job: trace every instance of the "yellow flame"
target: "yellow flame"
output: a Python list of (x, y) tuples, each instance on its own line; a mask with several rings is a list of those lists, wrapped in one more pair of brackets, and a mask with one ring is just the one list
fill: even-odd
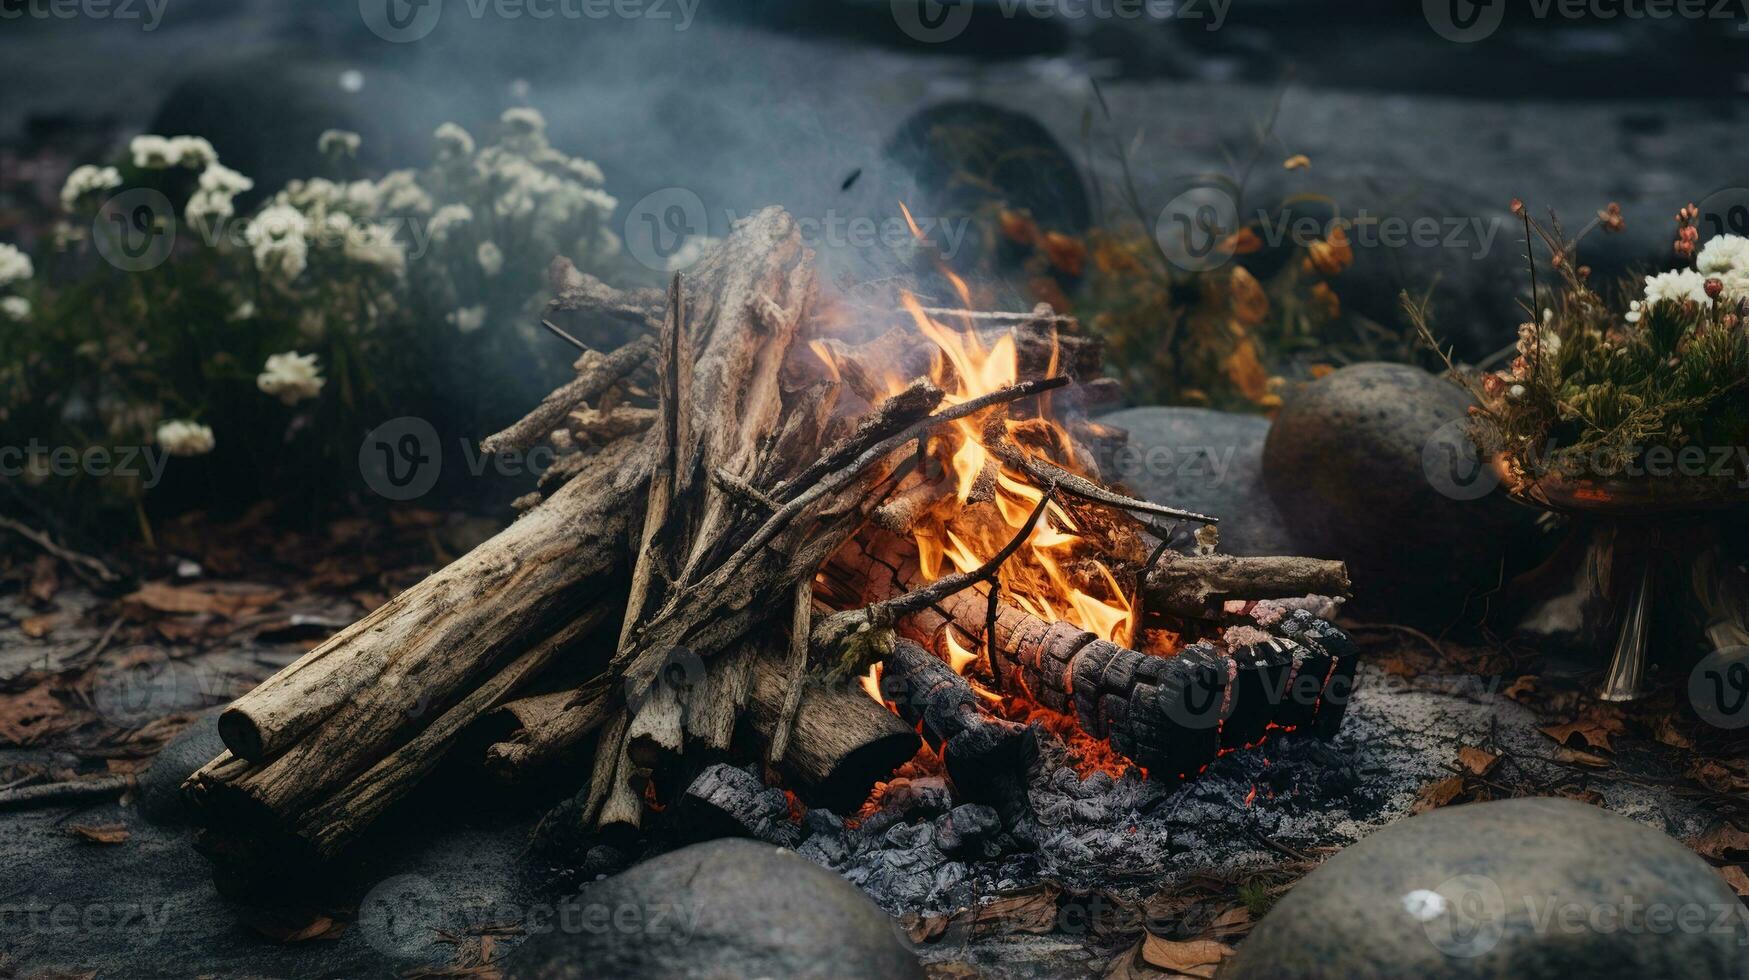
[(969, 667), (980, 659), (980, 655), (968, 650), (957, 641), (951, 629), (943, 634), (947, 655), (947, 661), (950, 667), (956, 674), (965, 675)]
[(886, 703), (881, 693), (880, 684), (883, 671), (883, 663), (878, 661), (871, 665), (866, 675), (859, 678), (859, 682), (864, 692), (876, 702), (884, 707)]

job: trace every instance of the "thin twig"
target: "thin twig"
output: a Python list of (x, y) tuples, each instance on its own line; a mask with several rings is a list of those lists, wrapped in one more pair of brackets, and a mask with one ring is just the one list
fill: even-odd
[(1000, 567), (990, 575), (986, 607), (985, 628), (985, 643), (989, 667), (994, 685), (1000, 688), (1001, 680), (998, 652), (996, 644), (996, 626), (998, 617), (1001, 588)]
[(812, 575), (798, 580), (794, 593), (787, 681), (789, 685), (770, 738), (767, 760), (774, 767), (784, 759), (805, 686), (803, 674), (807, 663), (812, 623)]
[(0, 791), (0, 810), (10, 810), (76, 804), (93, 803), (118, 798), (137, 784), (133, 775), (111, 775), (90, 779), (42, 784)]
[(1027, 454), (1007, 440), (1002, 432), (987, 427), (984, 445), (1004, 463), (1027, 474), (1037, 484), (1049, 483), (1060, 487), (1066, 493), (1119, 510), (1140, 512), (1211, 525), (1219, 524), (1218, 518), (1168, 507), (1120, 494), (1045, 460)]
[(65, 562), (76, 569), (83, 568), (98, 576), (102, 582), (113, 583), (121, 581), (122, 577), (111, 569), (100, 560), (58, 544), (46, 533), (37, 531), (22, 523), (10, 518), (0, 517), (0, 526), (19, 534), (52, 556)]
[(862, 452), (849, 465), (820, 481), (789, 501), (764, 524), (722, 567), (730, 575), (773, 539), (809, 505), (844, 488), (857, 479), (867, 467), (884, 458), (900, 447), (941, 425), (995, 406), (1061, 387), (1070, 381), (1065, 375), (1052, 378), (1022, 382), (965, 402), (922, 419)]
[(540, 321), (542, 326), (559, 338), (580, 350), (586, 352), (591, 349), (585, 344), (567, 332), (543, 317)]

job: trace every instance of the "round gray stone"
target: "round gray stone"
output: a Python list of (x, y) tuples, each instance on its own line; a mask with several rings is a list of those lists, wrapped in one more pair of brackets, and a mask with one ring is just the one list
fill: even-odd
[(923, 978), (922, 968), (889, 917), (852, 884), (790, 851), (743, 839), (724, 839), (695, 845), (649, 860), (617, 876), (587, 886), (554, 915), (551, 928), (532, 937), (509, 962), (507, 975), (518, 980), (580, 980), (584, 978), (768, 977), (871, 978)]
[(1535, 513), (1506, 499), (1492, 471), (1481, 467), (1465, 431), (1469, 398), (1462, 388), (1418, 368), (1403, 364), (1365, 363), (1347, 367), (1291, 391), (1269, 432), (1263, 450), (1263, 480), (1302, 554), (1344, 560), (1349, 566), (1358, 611), (1426, 622), (1444, 621), (1471, 595), (1496, 585), (1505, 553), (1532, 525)]
[(1718, 873), (1677, 841), (1640, 823), (1573, 800), (1530, 797), (1446, 808), (1394, 824), (1336, 855), (1300, 882), (1260, 921), (1221, 975), (1224, 980), (1274, 980), (1278, 978), (1510, 978), (1514, 980), (1749, 976), (1749, 917)]
[(166, 745), (139, 780), (138, 807), (144, 817), (155, 824), (176, 825), (189, 821), (193, 812), (181, 790), (183, 781), (226, 749), (217, 731), (216, 722), (225, 705), (219, 705), (207, 710)]
[(1102, 416), (1099, 421), (1128, 431), (1128, 445), (1110, 451), (1098, 461), (1103, 477), (1122, 482), (1147, 500), (1220, 518), (1221, 551), (1244, 556), (1289, 554), (1294, 543), (1262, 481), (1262, 449), (1271, 423), (1264, 417), (1185, 407), (1138, 407)]

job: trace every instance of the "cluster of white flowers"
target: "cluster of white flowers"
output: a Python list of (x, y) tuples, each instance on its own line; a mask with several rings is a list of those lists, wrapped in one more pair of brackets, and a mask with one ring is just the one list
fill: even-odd
[(178, 166), (190, 169), (202, 168), (216, 162), (217, 154), (208, 140), (195, 136), (165, 137), (147, 134), (135, 137), (129, 144), (134, 166), (143, 169), (165, 169)]
[(185, 419), (165, 421), (157, 427), (156, 434), (156, 443), (172, 456), (197, 456), (211, 452), (215, 445), (214, 433), (210, 427)]
[(361, 145), (361, 138), (357, 133), (336, 129), (327, 129), (318, 136), (318, 151), (325, 155), (332, 155), (350, 158), (356, 157)]
[(1645, 282), (1645, 305), (1652, 305), (1664, 301), (1677, 302), (1691, 301), (1709, 307), (1712, 301), (1707, 295), (1705, 289), (1706, 276), (1694, 270), (1684, 269), (1647, 276)]
[(122, 179), (117, 169), (111, 166), (80, 165), (70, 172), (63, 186), (60, 197), (64, 209), (71, 210), (87, 195), (113, 189), (122, 186)]
[(436, 210), (430, 219), (429, 232), (432, 240), (438, 242), (447, 241), (453, 232), (472, 223), (474, 216), (472, 210), (466, 204), (446, 204)]
[(264, 393), (278, 398), (287, 405), (294, 405), (300, 401), (317, 397), (326, 381), (319, 373), (316, 355), (285, 352), (268, 356), (263, 372), (258, 375), (257, 386)]
[(0, 242), (0, 287), (5, 287), (32, 278), (34, 274), (34, 267), (29, 255), (12, 245)]
[(30, 318), (32, 308), (29, 300), (23, 297), (15, 296), (0, 297), (0, 315), (15, 322), (24, 322)]
[(208, 222), (227, 219), (234, 215), (234, 197), (253, 188), (253, 180), (215, 160), (206, 166), (198, 178), (197, 189), (186, 204), (184, 212), (188, 220)]
[(404, 274), (406, 266), (406, 249), (395, 237), (397, 228), (392, 224), (361, 224), (348, 227), (343, 244), (343, 255), (352, 261), (398, 276)]
[(390, 171), (377, 185), (379, 213), (403, 217), (413, 214), (429, 214), (435, 205), (429, 194), (418, 184), (416, 171), (409, 169)]
[(1723, 286), (1723, 298), (1729, 302), (1741, 302), (1749, 299), (1749, 238), (1732, 235), (1720, 235), (1709, 240), (1699, 253), (1696, 261), (1698, 272), (1710, 278), (1718, 278)]
[(471, 157), (475, 150), (475, 143), (472, 137), (464, 128), (453, 122), (445, 122), (435, 129), (434, 137), (436, 142), (438, 159), (442, 161)]
[(290, 284), (307, 268), (308, 246), (305, 238), (309, 223), (301, 210), (286, 204), (274, 204), (262, 210), (245, 229), (245, 240), (250, 245), (257, 270), (280, 285)]

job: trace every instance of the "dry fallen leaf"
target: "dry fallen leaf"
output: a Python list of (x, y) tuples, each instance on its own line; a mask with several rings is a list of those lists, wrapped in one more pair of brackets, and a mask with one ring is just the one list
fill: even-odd
[(155, 611), (178, 614), (212, 614), (232, 619), (271, 604), (283, 596), (281, 590), (252, 583), (204, 583), (196, 585), (176, 586), (163, 582), (149, 582), (133, 593), (125, 597), (123, 601)]
[(1745, 874), (1744, 870), (1737, 866), (1729, 866), (1719, 869), (1722, 876), (1738, 896), (1749, 896), (1749, 874)]
[(1688, 776), (1715, 792), (1727, 794), (1741, 794), (1749, 791), (1749, 778), (1745, 774), (1742, 762), (1738, 760), (1705, 760), (1699, 762), (1689, 770)]
[(51, 632), (57, 624), (59, 617), (54, 614), (38, 615), (21, 620), (20, 627), (27, 637), (35, 639), (42, 639)]
[(1451, 776), (1423, 786), (1411, 808), (1411, 812), (1415, 814), (1424, 813), (1448, 804), (1464, 790), (1464, 779), (1460, 776)]
[(0, 745), (29, 746), (48, 736), (79, 727), (89, 718), (88, 713), (71, 709), (56, 697), (52, 682), (46, 680), (17, 694), (0, 695)]
[(115, 845), (123, 843), (129, 839), (130, 833), (123, 824), (106, 824), (104, 825), (71, 825), (66, 828), (68, 832), (90, 842), (108, 845)]
[(293, 943), (320, 939), (324, 940), (337, 939), (344, 931), (345, 925), (324, 914), (314, 914), (304, 921), (293, 920), (285, 922), (267, 921), (250, 921), (249, 925), (257, 932), (266, 937), (280, 943)]
[(1485, 776), (1497, 766), (1500, 760), (1500, 756), (1475, 747), (1465, 745), (1460, 747), (1457, 760), (1460, 767), (1472, 775)]
[(1171, 941), (1149, 934), (1142, 940), (1141, 955), (1143, 960), (1153, 966), (1187, 976), (1202, 978), (1212, 978), (1220, 964), (1235, 951), (1232, 946), (1212, 940)]
[(1702, 856), (1722, 860), (1734, 855), (1749, 855), (1749, 833), (1741, 830), (1729, 823), (1723, 823), (1690, 843), (1691, 849)]
[(1309, 168), (1311, 162), (1308, 156), (1304, 154), (1296, 154), (1286, 159), (1283, 164), (1283, 169), (1291, 171)]
[(1592, 713), (1574, 722), (1538, 729), (1563, 746), (1571, 746), (1571, 742), (1576, 736), (1586, 747), (1613, 752), (1611, 737), (1623, 733), (1626, 724), (1618, 717), (1610, 714)]
[(1254, 923), (1250, 912), (1245, 906), (1235, 906), (1215, 918), (1206, 932), (1210, 937), (1227, 938), (1247, 933)]
[(1502, 693), (1505, 697), (1523, 704), (1529, 704), (1538, 690), (1538, 677), (1531, 675), (1521, 675), (1505, 688)]
[(1573, 749), (1562, 747), (1555, 751), (1553, 758), (1558, 762), (1582, 765), (1595, 768), (1607, 768), (1612, 764), (1609, 760), (1602, 756)]

